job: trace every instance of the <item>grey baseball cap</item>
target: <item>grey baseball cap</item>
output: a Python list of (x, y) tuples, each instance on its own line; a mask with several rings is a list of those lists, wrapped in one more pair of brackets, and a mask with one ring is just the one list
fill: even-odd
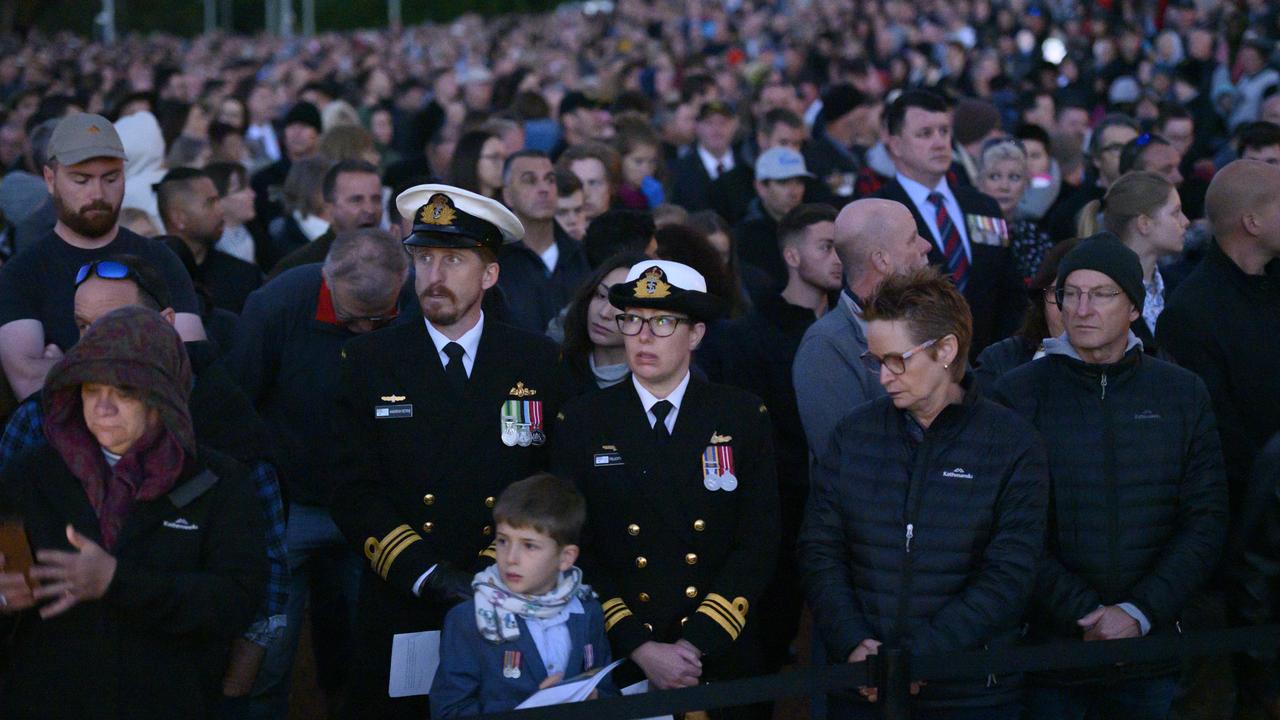
[(804, 159), (801, 154), (794, 150), (784, 147), (775, 147), (768, 150), (757, 159), (755, 166), (755, 179), (760, 181), (769, 180), (783, 180), (798, 177), (815, 177), (807, 169)]
[(102, 157), (109, 158), (127, 159), (121, 140), (114, 126), (105, 118), (99, 115), (88, 113), (79, 113), (62, 118), (49, 140), (46, 153), (47, 161), (56, 161), (63, 165), (74, 165), (90, 159)]

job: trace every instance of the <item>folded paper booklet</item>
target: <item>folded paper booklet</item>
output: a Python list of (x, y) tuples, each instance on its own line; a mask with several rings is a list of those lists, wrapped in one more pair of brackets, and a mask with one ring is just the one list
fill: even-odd
[(552, 705), (579, 702), (587, 699), (601, 681), (614, 669), (624, 661), (619, 659), (604, 667), (592, 670), (561, 682), (553, 686), (540, 690), (518, 705), (515, 709), (522, 709)]

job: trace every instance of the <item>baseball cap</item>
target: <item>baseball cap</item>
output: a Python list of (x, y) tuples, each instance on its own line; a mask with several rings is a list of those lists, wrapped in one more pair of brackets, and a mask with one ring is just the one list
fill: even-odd
[(803, 156), (794, 150), (786, 147), (774, 147), (762, 154), (757, 160), (755, 166), (755, 179), (760, 181), (771, 180), (783, 180), (798, 177), (814, 177), (807, 169)]
[(114, 126), (104, 116), (88, 113), (80, 113), (64, 117), (54, 130), (48, 144), (46, 153), (47, 161), (56, 161), (63, 165), (73, 165), (95, 158), (117, 158), (123, 160), (127, 159), (121, 140)]

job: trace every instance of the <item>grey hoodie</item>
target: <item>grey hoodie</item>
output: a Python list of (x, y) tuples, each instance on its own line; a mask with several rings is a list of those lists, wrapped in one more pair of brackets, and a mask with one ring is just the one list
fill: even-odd
[(167, 172), (164, 165), (165, 145), (160, 127), (155, 117), (150, 112), (142, 111), (120, 118), (114, 125), (121, 139), (127, 159), (125, 163), (125, 191), (122, 208), (136, 208), (146, 211), (151, 217), (153, 224), (163, 232), (163, 225), (159, 215), (156, 196), (151, 187), (160, 181)]
[[(1088, 362), (1081, 357), (1069, 340), (1066, 331), (1059, 336), (1045, 339), (1042, 345), (1044, 355), (1063, 355), (1082, 362)], [(1125, 352), (1126, 354), (1136, 347), (1141, 349), (1144, 343), (1129, 329)]]

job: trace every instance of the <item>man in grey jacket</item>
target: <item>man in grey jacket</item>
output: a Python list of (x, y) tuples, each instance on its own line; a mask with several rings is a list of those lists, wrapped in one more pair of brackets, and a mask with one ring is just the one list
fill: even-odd
[(862, 199), (846, 205), (837, 217), (835, 227), (835, 247), (844, 268), (845, 284), (838, 306), (814, 323), (803, 336), (793, 367), (793, 377), (800, 414), (811, 452), (816, 455), (824, 452), (837, 423), (855, 407), (884, 393), (877, 379), (865, 369), (859, 356), (868, 349), (860, 304), (872, 295), (883, 279), (892, 274), (920, 269), (926, 266), (930, 243), (920, 236), (911, 212), (899, 202), (881, 199)]

